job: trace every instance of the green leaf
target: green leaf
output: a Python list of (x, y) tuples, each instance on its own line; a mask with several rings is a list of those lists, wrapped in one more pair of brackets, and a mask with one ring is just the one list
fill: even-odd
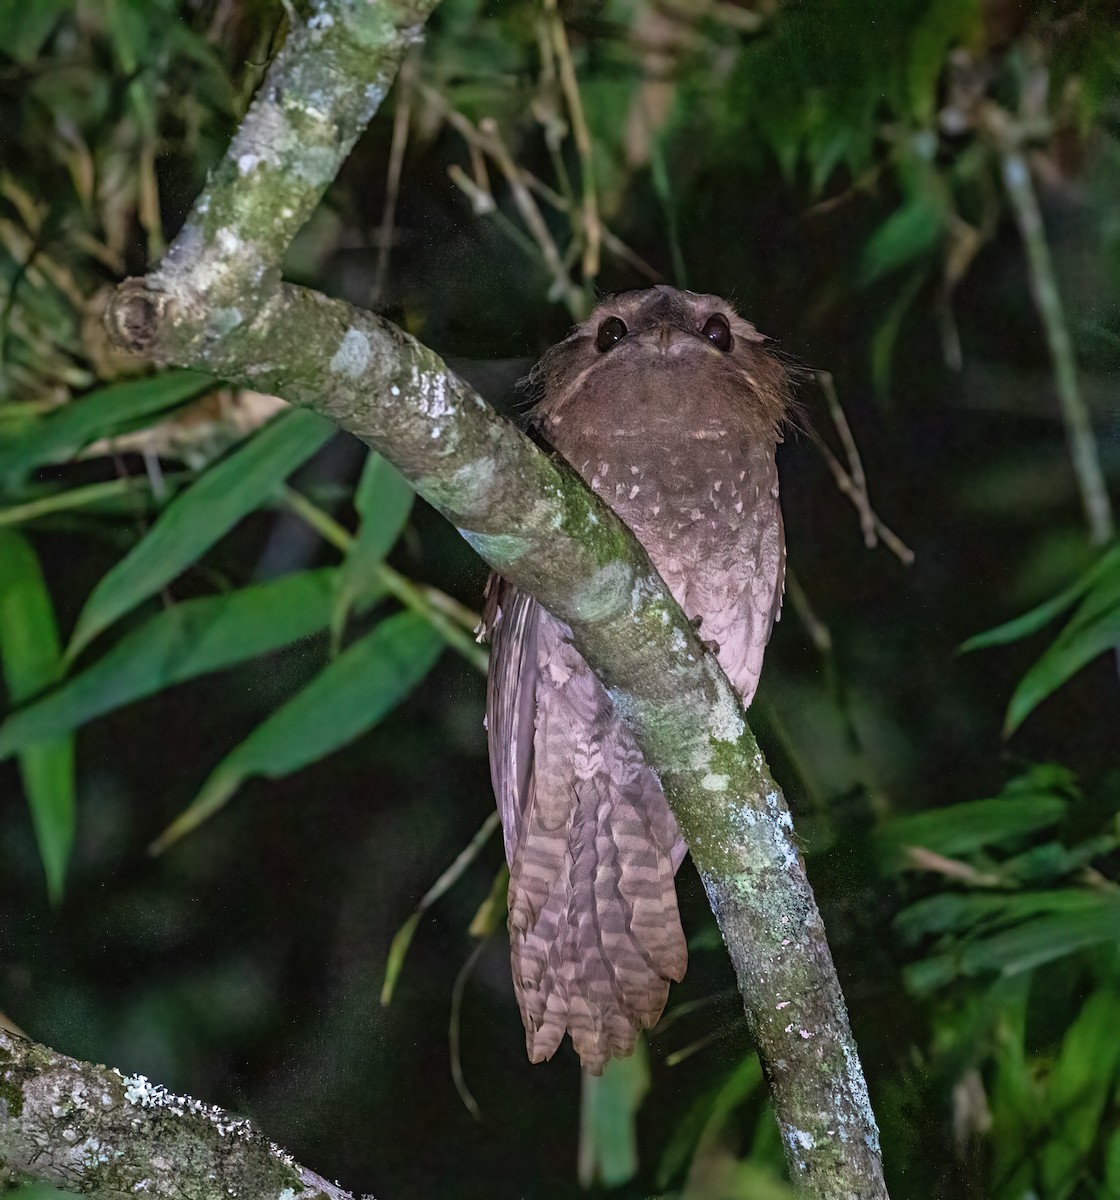
[(140, 419), (173, 408), (201, 395), (217, 386), (213, 377), (194, 371), (168, 371), (142, 379), (106, 386), (72, 401), (19, 436), (0, 446), (0, 480), (20, 479), (40, 464), (67, 460), (89, 443), (118, 432)]
[(356, 601), (370, 590), (379, 590), (379, 568), (406, 524), (414, 499), (412, 488), (392, 464), (376, 453), (370, 451), (353, 499), (362, 522), (340, 571), (337, 603), (332, 621), (332, 631), (337, 642), (350, 609)]
[(289, 475), (325, 443), (335, 430), (330, 421), (309, 411), (296, 409), (282, 413), (240, 448), (205, 473), (167, 506), (146, 536), (101, 579), (81, 612), (65, 656), (70, 662), (97, 635), (124, 614), (166, 585), (194, 562), (242, 518), (269, 500)]
[(1041, 629), (1074, 604), (1079, 597), (1103, 574), (1120, 571), (1120, 545), (1111, 549), (1081, 576), (1062, 592), (1018, 618), (970, 638), (961, 645), (959, 653), (1010, 643), (1024, 638)]
[(662, 1190), (668, 1189), (676, 1177), (682, 1173), (700, 1146), (716, 1137), (732, 1114), (763, 1085), (762, 1069), (757, 1054), (751, 1053), (737, 1064), (719, 1086), (705, 1090), (693, 1104), (669, 1139), (657, 1171), (657, 1187)]
[(187, 601), (160, 612), (119, 641), (102, 658), (52, 692), (10, 716), (0, 728), (0, 759), (35, 742), (65, 733), (101, 715), (186, 680), (265, 654), (324, 628), (330, 616), (336, 571), (323, 569), (296, 574), (224, 595)]
[(1102, 1193), (1102, 1200), (1120, 1200), (1120, 1132), (1114, 1132), (1109, 1139), (1105, 1155), (1105, 1189)]
[[(18, 703), (53, 683), (60, 670), (59, 641), (52, 605), (36, 556), (27, 541), (15, 531), (0, 529), (0, 647), (4, 676), (11, 702)], [(52, 904), (61, 900), (74, 833), (74, 768), (72, 739), (66, 736), (26, 748), (20, 756), (20, 768)]]
[(257, 775), (275, 778), (291, 773), (335, 751), (369, 729), (401, 702), (428, 672), (445, 644), (441, 636), (422, 618), (408, 611), (388, 618), (335, 659), (297, 695), (252, 732), (211, 774), (193, 803), (177, 818), (152, 847), (154, 853), (161, 851), (222, 808), (247, 778)]
[[(1101, 944), (1116, 943), (1120, 938), (1120, 897), (1095, 891), (1070, 890), (1041, 897), (1053, 910), (992, 934), (967, 940), (945, 953), (937, 954), (907, 968), (904, 974), (909, 988), (920, 994), (947, 983), (956, 977), (998, 972), (1008, 976), (1030, 971), (1044, 964)], [(1014, 897), (1025, 907), (1032, 897)]]
[(1120, 994), (1112, 987), (1104, 986), (1092, 994), (1066, 1032), (1060, 1053), (1049, 1076), (1045, 1102), (1051, 1134), (1041, 1147), (1041, 1170), (1045, 1195), (1061, 1200), (1070, 1194), (1097, 1138), (1105, 1106), (1115, 1085), (1120, 1058)]
[(414, 911), (394, 936), (388, 953), (384, 980), (380, 1000), (382, 1006), (388, 1006), (391, 1002), (410, 944), (424, 912), (454, 885), (477, 856), (501, 823), (497, 810), (490, 813), (467, 845), (422, 897)]
[(35, 61), (43, 45), (53, 32), (63, 13), (73, 8), (73, 0), (39, 0), (29, 5), (10, 0), (8, 4), (0, 4), (0, 41), (4, 54), (25, 66), (31, 66)]
[(970, 933), (1002, 927), (1055, 914), (1079, 914), (1092, 904), (1091, 894), (1081, 889), (1068, 888), (1047, 891), (1014, 893), (976, 893), (942, 892), (919, 901), (903, 910), (895, 919), (894, 927), (902, 942), (911, 944), (931, 935), (950, 933), (962, 938)]
[(1033, 794), (1010, 794), (948, 806), (892, 821), (882, 835), (884, 847), (889, 853), (898, 853), (908, 846), (918, 846), (948, 856), (966, 854), (985, 846), (1005, 844), (1056, 823), (1066, 814), (1067, 802), (1049, 791)]
[(874, 232), (864, 249), (859, 277), (862, 284), (867, 284), (926, 254), (939, 244), (943, 232), (944, 218), (941, 208), (924, 195), (919, 194), (902, 205)]
[(650, 1085), (645, 1037), (639, 1034), (632, 1056), (607, 1061), (600, 1077), (582, 1072), (582, 1094), (577, 1172), (581, 1187), (589, 1190), (597, 1181), (606, 1189), (620, 1186), (634, 1177), (638, 1169), (636, 1116)]
[(1069, 623), (1019, 683), (1010, 701), (1004, 727), (1005, 736), (1010, 736), (1036, 707), (1083, 667), (1103, 653), (1120, 647), (1120, 570), (1098, 576), (1093, 585)]
[(871, 339), (871, 374), (876, 397), (883, 398), (888, 394), (894, 351), (903, 322), (913, 305), (930, 272), (925, 266), (910, 273), (905, 283), (900, 287), (885, 316), (878, 325)]
[(913, 36), (907, 68), (907, 84), (911, 113), (918, 122), (928, 125), (933, 119), (937, 102), (937, 84), (945, 67), (947, 54), (956, 45), (973, 40), (983, 34), (980, 6), (976, 0), (930, 0)]

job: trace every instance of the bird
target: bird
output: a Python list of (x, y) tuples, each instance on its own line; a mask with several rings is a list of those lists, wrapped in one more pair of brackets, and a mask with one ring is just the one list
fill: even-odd
[[(492, 644), (485, 717), (491, 769), (509, 871), (508, 920), (513, 981), (532, 1063), (550, 1059), (568, 1033), (586, 1071), (599, 1075), (609, 1059), (632, 1054), (638, 1033), (658, 1022), (671, 984), (684, 978), (688, 957), (676, 899), (675, 876), (687, 849), (662, 789), (603, 686), (573, 644), (569, 627), (495, 572), (487, 583), (481, 630)], [(788, 375), (764, 336), (724, 299), (662, 285), (607, 297), (532, 369), (525, 386), (535, 403), (528, 418), (538, 440), (572, 467), (634, 533), (675, 598), (748, 706), (754, 696), (772, 627), (780, 614), (786, 558), (775, 453), (792, 403)]]

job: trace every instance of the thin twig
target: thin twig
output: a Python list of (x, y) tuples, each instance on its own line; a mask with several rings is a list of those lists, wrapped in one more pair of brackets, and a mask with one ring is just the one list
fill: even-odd
[(816, 379), (825, 397), (829, 412), (844, 449), (848, 464), (848, 472), (854, 488), (863, 501), (857, 505), (865, 544), (869, 549), (876, 545), (876, 528), (869, 500), (865, 473), (855, 441), (839, 400), (831, 373), (824, 371), (816, 371)]
[(461, 1007), (466, 984), (478, 960), (489, 944), (489, 937), (478, 942), (456, 976), (452, 990), (448, 1034), (450, 1065), (453, 1082), (464, 1105), (475, 1119), (481, 1121), (481, 1111), (465, 1080), (461, 1059)]
[(396, 212), (404, 158), (409, 134), (414, 89), (417, 72), (417, 54), (414, 49), (402, 62), (398, 78), (398, 91), (387, 172), (385, 203), (379, 233), (378, 255), (372, 293), (372, 302), (375, 307), (383, 303), (395, 231)]
[(865, 545), (869, 548), (874, 547), (879, 539), (907, 566), (914, 562), (915, 554), (878, 516), (870, 504), (865, 474), (855, 441), (839, 400), (831, 374), (825, 371), (814, 371), (813, 374), (825, 397), (829, 412), (845, 450), (849, 466), (847, 471), (823, 441), (818, 445), (839, 489), (852, 503), (858, 512)]
[(599, 217), (592, 142), (584, 113), (576, 74), (565, 27), (557, 8), (557, 0), (546, 0), (546, 10), (549, 14), (553, 47), (555, 51), (560, 82), (571, 120), (573, 137), (581, 165), (582, 205), (584, 243), (582, 261), (583, 278), (586, 284), (598, 277), (600, 261), (601, 226)]
[(1029, 166), (1023, 153), (1005, 136), (997, 139), (1003, 179), (1026, 252), (1032, 294), (1046, 333), (1054, 377), (1072, 462), (1093, 543), (1099, 546), (1112, 540), (1115, 528), (1111, 504), (1099, 457), (1093, 425), (1079, 385), (1075, 357)]
[[(404, 605), (428, 621), (447, 643), (484, 675), (488, 668), (488, 655), (469, 635), (430, 601), (431, 588), (422, 588), (383, 563), (377, 568), (376, 579), (386, 590)], [(315, 530), (326, 541), (344, 553), (348, 552), (354, 541), (353, 535), (307, 497), (292, 487), (284, 486), (282, 493), (285, 504)]]
[(915, 553), (883, 522), (869, 505), (866, 494), (858, 491), (848, 473), (827, 446), (822, 445), (820, 449), (839, 489), (853, 504), (862, 517), (864, 507), (868, 511), (875, 531), (879, 539), (907, 566), (914, 562)]
[[(655, 283), (662, 282), (663, 276), (600, 221), (600, 229), (603, 246), (621, 260), (629, 265)], [(546, 184), (526, 168), (521, 168), (521, 175), (529, 188), (557, 210), (571, 214), (573, 207), (571, 202)], [(581, 215), (577, 209), (574, 215), (578, 223)]]
[(816, 613), (798, 577), (787, 562), (785, 576), (785, 592), (798, 616), (808, 632), (816, 650), (826, 659), (831, 657), (833, 649), (833, 641), (829, 628)]
[(553, 278), (556, 298), (562, 299), (577, 320), (582, 319), (587, 314), (584, 293), (574, 284), (564, 266), (562, 257), (536, 202), (521, 176), (521, 172), (503, 141), (496, 121), (488, 117), (479, 122), (478, 131), (483, 147), (498, 166), (509, 184), (514, 202), (533, 239), (537, 244)]

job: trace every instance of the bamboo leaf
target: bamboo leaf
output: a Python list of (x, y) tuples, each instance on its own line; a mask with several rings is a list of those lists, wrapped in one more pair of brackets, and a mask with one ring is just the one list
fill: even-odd
[(408, 611), (388, 618), (335, 659), (297, 695), (252, 732), (213, 772), (194, 801), (151, 846), (158, 853), (222, 808), (249, 776), (260, 775), (277, 779), (333, 752), (368, 730), (402, 701), (429, 671), (445, 644), (440, 635), (422, 618)]
[[(14, 531), (0, 529), (0, 655), (10, 700), (16, 704), (55, 681), (60, 670), (60, 647), (52, 605), (35, 553), (25, 539)], [(25, 748), (20, 757), (20, 768), (52, 904), (61, 900), (74, 833), (74, 770), (72, 738), (62, 737)]]
[(1074, 1190), (1081, 1169), (1092, 1150), (1108, 1098), (1114, 1088), (1120, 1059), (1120, 1039), (1116, 1036), (1120, 1021), (1120, 996), (1114, 988), (1106, 986), (1093, 992), (1064, 1036), (1061, 1051), (1049, 1077), (1046, 1095), (1049, 1125), (1056, 1134), (1048, 1138), (1041, 1149), (1041, 1172), (1046, 1194), (1060, 1200)]
[(1017, 618), (968, 639), (959, 647), (959, 653), (1010, 643), (1024, 638), (1043, 628), (1076, 602), (1080, 596), (1088, 590), (1100, 576), (1120, 570), (1120, 545), (1110, 550), (1081, 576), (1056, 596)]
[(940, 242), (944, 226), (943, 210), (927, 195), (917, 194), (892, 213), (870, 238), (864, 250), (860, 272), (860, 282), (866, 285), (929, 252)]
[(337, 642), (350, 609), (356, 601), (371, 589), (379, 590), (378, 569), (397, 540), (407, 521), (414, 499), (412, 488), (391, 463), (375, 452), (369, 452), (353, 499), (361, 520), (357, 534), (347, 554), (338, 579), (338, 596), (332, 623), (332, 629)]
[(1066, 814), (1067, 802), (1047, 790), (1032, 794), (1013, 794), (956, 804), (892, 821), (883, 834), (884, 845), (888, 852), (897, 853), (907, 846), (919, 846), (947, 856), (966, 854), (985, 846), (1007, 843), (1056, 823)]
[(757, 1054), (751, 1053), (739, 1062), (719, 1085), (705, 1090), (693, 1104), (674, 1130), (667, 1143), (657, 1173), (657, 1187), (667, 1190), (675, 1178), (682, 1174), (700, 1145), (715, 1139), (734, 1112), (763, 1085), (762, 1069)]
[(11, 715), (0, 727), (0, 759), (46, 738), (66, 733), (106, 713), (178, 683), (265, 654), (324, 628), (329, 621), (336, 575), (334, 569), (299, 573), (223, 595), (183, 602), (158, 613), (118, 642), (99, 660), (55, 690)]
[(577, 1171), (580, 1185), (588, 1190), (597, 1182), (607, 1189), (618, 1187), (632, 1179), (638, 1170), (637, 1113), (649, 1089), (650, 1079), (645, 1037), (639, 1034), (632, 1056), (608, 1061), (599, 1077), (582, 1071), (582, 1097)]
[(205, 473), (189, 488), (170, 503), (144, 538), (100, 580), (81, 613), (65, 655), (69, 662), (104, 629), (180, 574), (246, 515), (269, 500), (287, 477), (329, 439), (335, 428), (327, 419), (305, 410), (290, 410), (275, 418), (247, 443)]
[(401, 927), (392, 940), (387, 958), (386, 969), (380, 1000), (382, 1006), (388, 1006), (391, 1002), (410, 944), (424, 912), (454, 885), (473, 861), (499, 826), (499, 815), (496, 810), (491, 812), (468, 844), (421, 898), (415, 910)]
[(1104, 614), (1094, 623), (1080, 628), (1074, 636), (1057, 640), (1020, 682), (1012, 697), (1005, 720), (1004, 731), (1006, 737), (1012, 735), (1036, 707), (1076, 673), (1101, 654), (1120, 646), (1120, 605), (1108, 614)]
[(109, 385), (72, 401), (19, 436), (0, 446), (0, 479), (20, 478), (40, 464), (67, 460), (87, 444), (131, 426), (141, 419), (178, 406), (216, 387), (214, 378), (199, 372), (174, 370), (123, 383)]

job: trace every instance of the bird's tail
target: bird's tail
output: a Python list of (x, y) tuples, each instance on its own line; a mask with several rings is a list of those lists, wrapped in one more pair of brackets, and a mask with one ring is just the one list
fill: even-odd
[[(512, 862), (509, 895), (509, 920), (513, 979), (526, 1030), (528, 1056), (534, 1063), (550, 1058), (568, 1032), (585, 1068), (598, 1075), (608, 1059), (632, 1053), (638, 1029), (652, 1027), (663, 1011), (670, 983), (684, 976), (687, 954), (673, 882), (681, 845), (675, 821), (655, 777), (642, 762), (629, 738), (619, 730), (594, 749), (600, 756), (591, 768), (566, 781), (569, 803), (532, 805)], [(546, 816), (562, 811), (566, 818), (550, 827)]]

